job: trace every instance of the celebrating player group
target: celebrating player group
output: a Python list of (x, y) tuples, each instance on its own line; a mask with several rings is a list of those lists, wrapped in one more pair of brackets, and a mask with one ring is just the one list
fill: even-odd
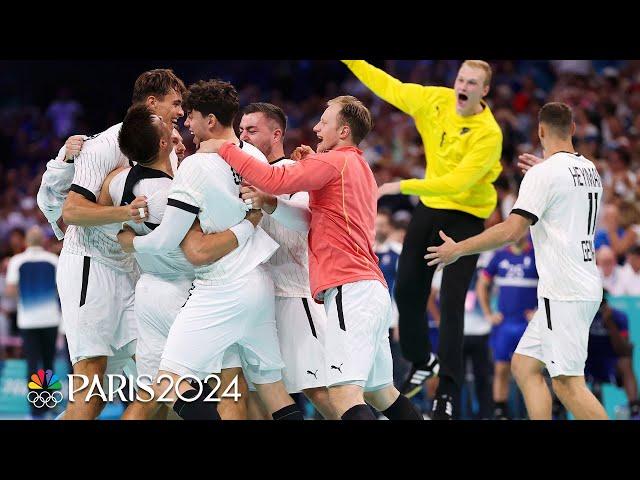
[[(578, 418), (605, 418), (607, 414), (583, 382), (589, 327), (601, 301), (602, 286), (592, 253), (595, 220), (603, 188), (594, 164), (574, 151), (570, 140), (575, 127), (569, 106), (557, 103), (546, 104), (539, 114), (539, 133), (545, 158), (530, 157), (518, 201), (505, 221), (483, 232), (483, 221), (495, 208), (502, 134), (484, 99), (490, 89), (491, 69), (485, 61), (464, 61), (452, 88), (404, 84), (363, 61), (344, 62), (373, 92), (415, 118), (429, 157), (426, 177), (378, 187), (360, 146), (375, 121), (366, 105), (348, 94), (328, 100), (313, 130), (319, 140), (315, 148), (303, 144), (288, 154), (283, 150), (288, 118), (280, 106), (259, 102), (241, 107), (235, 86), (219, 79), (202, 80), (187, 86), (171, 69), (156, 69), (142, 73), (134, 83), (131, 106), (121, 122), (92, 137), (72, 136), (46, 168), (37, 202), (63, 244), (56, 279), (73, 372), (74, 398), (59, 419), (96, 419), (106, 404), (80, 378), (99, 382), (112, 373), (137, 378), (138, 397), (126, 407), (122, 419), (250, 419), (303, 420), (303, 415), (291, 394), (303, 393), (326, 420), (423, 420), (410, 398), (429, 376), (441, 375), (432, 419), (457, 418), (462, 359), (461, 345), (464, 298), (479, 252), (518, 242), (531, 229), (539, 274), (539, 306), (515, 351), (510, 367), (525, 398), (530, 418), (551, 418), (551, 396), (542, 374), (546, 367), (559, 400)], [(396, 287), (402, 349), (414, 366), (400, 391), (394, 385), (389, 333), (393, 318), (392, 298), (373, 250), (378, 197), (400, 193), (421, 195), (400, 258)], [(443, 267), (440, 357), (430, 352), (424, 315), (434, 269)], [(188, 157), (176, 124), (181, 117), (193, 136), (196, 152)]]

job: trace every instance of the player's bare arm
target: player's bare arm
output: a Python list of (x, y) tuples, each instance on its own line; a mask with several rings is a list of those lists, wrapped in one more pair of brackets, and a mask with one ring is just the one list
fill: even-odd
[(531, 220), (517, 214), (511, 214), (505, 221), (490, 228), (478, 235), (469, 238), (460, 242), (456, 242), (445, 234), (442, 230), (438, 232), (444, 243), (439, 246), (431, 246), (427, 248), (428, 253), (423, 257), (429, 261), (428, 266), (437, 266), (439, 270), (452, 263), (462, 256), (477, 254), (489, 250), (493, 250), (508, 244), (516, 243), (527, 231), (531, 224)]
[[(222, 232), (209, 234), (204, 234), (200, 226), (199, 220), (196, 219), (191, 228), (181, 243), (180, 246), (189, 262), (195, 266), (200, 266), (210, 264), (225, 256), (238, 247), (239, 243), (238, 239), (232, 230), (229, 229)], [(262, 215), (261, 210), (250, 210), (244, 218), (250, 221), (255, 228), (260, 221)]]
[(103, 184), (99, 195), (97, 201), (98, 204), (104, 206), (113, 206), (113, 200), (109, 192), (111, 182), (115, 176), (127, 167), (121, 167), (114, 170), (108, 175)]
[(476, 285), (476, 291), (479, 303), (486, 319), (494, 325), (497, 325), (503, 321), (503, 315), (499, 312), (493, 312), (490, 303), (490, 289), (492, 283), (486, 274), (480, 273), (478, 277)]
[(70, 191), (63, 207), (63, 220), (67, 225), (90, 226), (95, 226), (128, 221), (132, 220), (137, 223), (141, 223), (148, 215), (146, 200), (144, 197), (137, 197), (130, 205), (120, 206), (108, 206), (100, 205), (89, 200), (80, 194)]

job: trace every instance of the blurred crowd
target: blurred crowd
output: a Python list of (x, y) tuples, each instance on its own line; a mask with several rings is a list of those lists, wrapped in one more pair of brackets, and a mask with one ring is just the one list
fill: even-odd
[[(403, 178), (423, 178), (425, 168), (425, 153), (412, 119), (371, 93), (338, 61), (297, 61), (212, 62), (171, 62), (167, 65), (130, 62), (117, 67), (97, 63), (87, 70), (87, 77), (65, 74), (70, 66), (20, 64), (0, 66), (3, 78), (0, 84), (8, 92), (0, 101), (0, 317), (15, 317), (15, 303), (2, 295), (7, 262), (10, 257), (24, 250), (24, 232), (34, 225), (41, 225), (45, 233), (45, 248), (58, 254), (61, 247), (36, 204), (36, 195), (47, 160), (53, 159), (68, 136), (75, 134), (95, 134), (118, 122), (129, 104), (131, 87), (137, 74), (150, 67), (169, 66), (188, 84), (202, 78), (220, 77), (233, 82), (239, 90), (242, 105), (257, 101), (267, 101), (282, 107), (289, 118), (284, 152), (290, 152), (301, 143), (313, 146), (318, 142), (312, 130), (327, 100), (341, 94), (356, 95), (371, 109), (375, 123), (374, 129), (361, 145), (379, 184)], [(499, 199), (498, 208), (487, 221), (487, 227), (502, 220), (510, 213), (523, 175), (516, 167), (518, 155), (528, 152), (542, 157), (537, 131), (537, 112), (546, 101), (561, 101), (573, 106), (577, 128), (574, 143), (578, 152), (595, 162), (604, 182), (604, 198), (599, 214), (595, 245), (607, 287), (612, 294), (640, 295), (640, 153), (640, 61), (540, 60), (490, 61), (495, 72), (487, 101), (503, 131), (502, 174), (495, 183)], [(390, 60), (372, 62), (402, 81), (427, 85), (452, 86), (460, 60)], [(382, 226), (396, 245), (400, 245), (417, 198), (398, 195), (381, 198), (379, 207), (389, 211), (389, 221)], [(194, 150), (188, 130), (180, 127), (189, 154)], [(10, 78), (4, 70), (21, 73)], [(47, 72), (60, 67), (59, 74)], [(75, 68), (83, 68), (79, 61)]]

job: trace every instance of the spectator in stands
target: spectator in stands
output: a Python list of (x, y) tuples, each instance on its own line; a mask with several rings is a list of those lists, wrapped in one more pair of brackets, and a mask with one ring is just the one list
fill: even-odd
[(622, 278), (620, 271), (623, 268), (617, 264), (616, 257), (612, 249), (607, 246), (601, 246), (596, 253), (596, 262), (601, 274), (604, 288), (612, 295), (621, 295), (623, 291)]
[(53, 122), (54, 132), (59, 139), (65, 139), (75, 132), (77, 118), (82, 115), (83, 111), (81, 104), (72, 98), (71, 90), (67, 87), (61, 87), (58, 92), (57, 97), (49, 106), (46, 112), (46, 116)]
[(597, 397), (601, 398), (601, 385), (605, 383), (624, 387), (629, 403), (630, 418), (640, 420), (640, 401), (638, 397), (637, 381), (632, 366), (632, 355), (633, 347), (628, 338), (628, 319), (626, 314), (610, 306), (607, 301), (608, 293), (605, 289), (602, 303), (592, 323), (589, 333), (588, 356), (585, 367), (585, 378), (592, 386)]
[[(27, 361), (29, 377), (40, 368), (53, 370), (56, 348), (56, 340), (61, 317), (55, 278), (58, 256), (42, 249), (43, 232), (37, 225), (28, 230), (26, 238), (27, 249), (11, 258), (7, 267), (5, 295), (18, 298), (18, 309), (17, 322), (23, 341), (23, 348)], [(41, 417), (44, 411), (32, 405), (31, 411), (34, 418)]]
[[(613, 203), (602, 204), (602, 215), (600, 223), (601, 227), (596, 232), (594, 240), (594, 245), (596, 250), (603, 246), (610, 246), (617, 257), (623, 257), (630, 248), (637, 243), (638, 239), (636, 224), (640, 219), (635, 205), (624, 202), (622, 209)], [(622, 219), (621, 210), (626, 212)]]
[(621, 288), (618, 294), (621, 295), (627, 295), (640, 296), (640, 246), (636, 245), (630, 249), (626, 257), (628, 259), (620, 271), (620, 282)]

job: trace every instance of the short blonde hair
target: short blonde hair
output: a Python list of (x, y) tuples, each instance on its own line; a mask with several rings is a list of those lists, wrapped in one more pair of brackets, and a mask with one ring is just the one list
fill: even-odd
[(492, 77), (492, 70), (490, 65), (486, 61), (480, 60), (465, 60), (462, 65), (465, 66), (476, 69), (482, 69), (485, 73), (484, 87), (490, 85)]
[(370, 112), (364, 104), (354, 96), (340, 96), (326, 102), (328, 107), (334, 104), (341, 104), (341, 110), (338, 115), (338, 119), (343, 125), (347, 124), (350, 128), (353, 142), (357, 145), (363, 140), (373, 127), (373, 120)]

